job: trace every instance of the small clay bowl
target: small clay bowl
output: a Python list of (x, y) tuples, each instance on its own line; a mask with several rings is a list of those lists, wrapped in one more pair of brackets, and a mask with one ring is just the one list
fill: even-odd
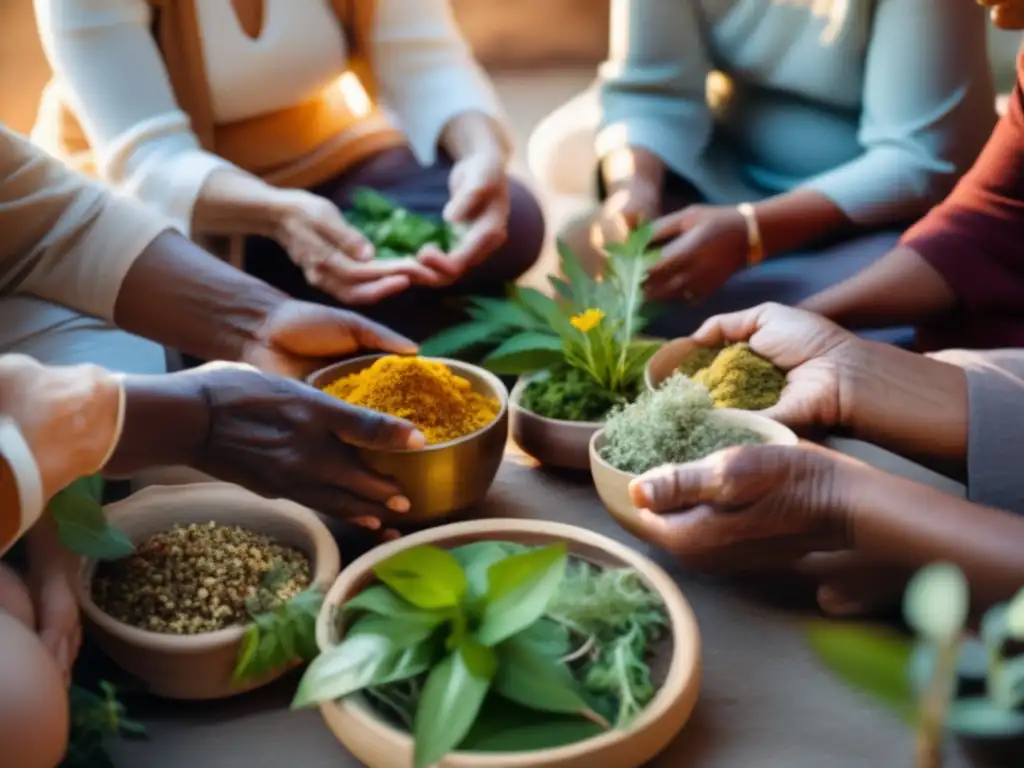
[(520, 405), (523, 392), (533, 378), (525, 375), (519, 379), (513, 389), (510, 398), (510, 430), (513, 441), (527, 454), (543, 465), (562, 469), (585, 470), (589, 467), (588, 446), (593, 435), (603, 427), (603, 422), (578, 422), (548, 418), (529, 411)]
[[(589, 458), (592, 477), (599, 497), (606, 508), (621, 526), (636, 535), (636, 510), (629, 493), (629, 484), (637, 475), (622, 471), (612, 466), (601, 457), (600, 452), (604, 439), (604, 430), (594, 434), (589, 446)], [(712, 417), (732, 426), (750, 430), (762, 436), (767, 444), (786, 445), (798, 445), (798, 438), (789, 428), (773, 420), (754, 412), (723, 408), (712, 411)]]
[(650, 359), (645, 367), (644, 378), (645, 385), (648, 390), (656, 389), (679, 369), (680, 365), (691, 356), (700, 348), (698, 344), (688, 337), (681, 337), (663, 344), (660, 348)]
[[(314, 512), (289, 501), (266, 499), (237, 486), (220, 482), (181, 486), (152, 486), (104, 509), (109, 522), (137, 543), (176, 524), (207, 523), (238, 525), (250, 531), (264, 534), (304, 552), (311, 560), (312, 584), (326, 592), (340, 571), (340, 554), (331, 533)], [(246, 626), (239, 626), (197, 635), (174, 635), (148, 631), (120, 622), (101, 610), (92, 598), (90, 586), (98, 563), (90, 558), (81, 560), (75, 588), (89, 634), (99, 646), (122, 669), (140, 679), (153, 695), (180, 700), (201, 700), (227, 698), (264, 685), (286, 673), (287, 667), (241, 687), (233, 684), (231, 679)]]
[[(447, 443), (427, 446), (423, 449), (390, 451), (359, 449), (359, 455), (366, 464), (380, 473), (394, 478), (410, 501), (412, 509), (402, 518), (411, 522), (439, 520), (470, 508), (482, 502), (492, 485), (501, 463), (508, 438), (508, 392), (501, 380), (482, 368), (455, 360), (439, 358), (428, 358), (444, 364), (455, 374), (467, 380), (474, 391), (499, 401), (499, 411), (495, 420), (480, 430)], [(367, 368), (384, 355), (372, 355), (352, 359), (333, 364), (313, 374), (307, 380), (311, 386), (322, 389), (339, 379)]]
[[(651, 662), (652, 678), (659, 688), (654, 698), (628, 728), (610, 730), (596, 737), (562, 747), (522, 752), (453, 752), (433, 768), (638, 768), (666, 748), (687, 722), (699, 695), (701, 672), (701, 639), (695, 618), (679, 587), (664, 571), (639, 552), (599, 534), (578, 527), (546, 521), (503, 519), (491, 519), (449, 524), (417, 533), (373, 549), (346, 568), (327, 594), (317, 625), (317, 640), (322, 652), (339, 643), (336, 609), (374, 582), (373, 568), (398, 552), (426, 544), (449, 548), (483, 540), (514, 541), (534, 547), (564, 541), (571, 554), (603, 567), (630, 567), (637, 572), (649, 588), (660, 596), (667, 612), (670, 630), (665, 641), (655, 645)], [(355, 758), (370, 768), (408, 768), (413, 762), (413, 741), (411, 735), (380, 719), (359, 695), (320, 706), (326, 723)]]

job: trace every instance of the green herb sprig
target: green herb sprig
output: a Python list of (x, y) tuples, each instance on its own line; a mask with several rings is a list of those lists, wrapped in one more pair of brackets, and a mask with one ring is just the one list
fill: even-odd
[(104, 514), (102, 504), (104, 485), (102, 476), (94, 475), (77, 480), (54, 496), (49, 503), (48, 510), (55, 523), (60, 541), (70, 551), (84, 556), (101, 560), (117, 560), (134, 554), (135, 548), (129, 538), (122, 532), (109, 524)]
[(278, 582), (288, 579), (287, 573), (271, 571), (265, 576), (261, 591), (247, 599), (246, 604), (253, 621), (247, 629), (240, 648), (232, 678), (233, 685), (240, 686), (260, 679), (291, 664), (313, 660), (319, 652), (315, 635), (316, 619), (323, 601), (323, 594), (318, 588), (312, 587), (277, 605), (271, 607), (266, 595), (272, 594)]
[(465, 231), (464, 226), (451, 224), (416, 214), (398, 205), (387, 197), (371, 189), (361, 188), (353, 193), (351, 210), (347, 212), (348, 221), (365, 236), (375, 248), (376, 257), (383, 259), (413, 256), (426, 246), (433, 245), (445, 253), (452, 251), (458, 244)]
[(659, 252), (651, 248), (652, 228), (646, 225), (633, 232), (625, 243), (606, 245), (607, 257), (602, 276), (589, 276), (575, 254), (562, 242), (559, 248), (562, 277), (549, 276), (554, 298), (530, 288), (511, 287), (508, 299), (471, 298), (467, 310), (471, 321), (447, 330), (425, 341), (422, 353), (433, 356), (453, 356), (479, 346), (492, 349), (482, 363), (495, 373), (521, 376), (565, 363), (583, 372), (607, 392), (625, 401), (635, 394), (646, 363), (658, 345), (638, 338), (649, 316), (644, 301), (643, 284), (649, 270), (659, 257)]
[[(610, 724), (595, 711), (563, 659), (568, 646), (566, 630), (543, 617), (562, 582), (568, 559), (564, 543), (530, 550), (509, 543), (485, 541), (448, 551), (424, 545), (397, 554), (373, 569), (381, 584), (369, 587), (344, 606), (342, 617), (352, 621), (344, 631), (344, 640), (312, 662), (298, 688), (292, 707), (311, 706), (375, 687), (378, 700), (383, 686), (401, 681), (410, 683), (398, 692), (406, 700), (389, 702), (389, 708), (399, 712), (415, 700), (415, 709), (410, 719), (415, 743), (415, 767), (426, 768), (467, 742), (477, 746), (506, 732), (514, 722), (503, 718), (508, 710), (540, 711), (554, 721), (571, 721), (598, 732)], [(390, 687), (382, 695), (394, 699), (396, 690)]]
[(69, 689), (70, 716), (70, 730), (68, 748), (60, 768), (115, 768), (104, 747), (106, 740), (113, 737), (125, 736), (144, 737), (148, 735), (145, 726), (128, 718), (123, 704), (118, 700), (116, 689), (108, 681), (101, 681), (99, 694), (74, 684)]

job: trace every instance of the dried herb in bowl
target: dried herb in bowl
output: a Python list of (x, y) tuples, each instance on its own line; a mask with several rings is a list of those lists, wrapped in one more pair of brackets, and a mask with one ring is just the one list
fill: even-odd
[(684, 463), (702, 458), (728, 446), (764, 443), (763, 438), (756, 432), (724, 424), (713, 417), (714, 406), (706, 388), (680, 373), (675, 373), (657, 390), (643, 393), (634, 403), (613, 411), (606, 421), (601, 457), (620, 471), (639, 474), (666, 463)]
[(715, 407), (731, 408), (754, 411), (769, 408), (777, 403), (786, 384), (786, 376), (784, 372), (768, 360), (752, 351), (747, 343), (738, 343), (719, 349), (701, 348), (680, 366), (679, 371), (707, 388)]
[(609, 392), (592, 376), (578, 368), (563, 364), (537, 374), (524, 389), (520, 401), (521, 406), (531, 412), (547, 418), (579, 422), (601, 422), (613, 408), (636, 396), (640, 388), (638, 384), (631, 387), (627, 398)]
[(170, 530), (152, 535), (140, 544), (132, 557), (99, 565), (92, 583), (92, 596), (99, 608), (118, 620), (145, 630), (178, 635), (192, 635), (249, 623), (253, 615), (262, 614), (286, 603), (310, 586), (310, 562), (305, 554), (263, 535), (238, 527), (210, 523), (175, 525)]

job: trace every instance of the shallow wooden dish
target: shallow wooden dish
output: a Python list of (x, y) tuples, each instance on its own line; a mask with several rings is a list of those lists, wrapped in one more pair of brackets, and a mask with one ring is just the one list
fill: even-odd
[[(290, 501), (265, 499), (238, 486), (222, 483), (179, 486), (152, 486), (104, 509), (109, 521), (136, 543), (173, 525), (215, 521), (222, 524), (236, 524), (256, 532), (267, 534), (306, 553), (311, 558), (312, 582), (326, 593), (340, 570), (339, 550), (329, 531), (314, 512)], [(199, 700), (225, 698), (265, 685), (288, 670), (284, 669), (246, 686), (233, 686), (231, 678), (246, 625), (197, 635), (179, 636), (148, 631), (117, 621), (99, 608), (91, 597), (91, 584), (97, 561), (82, 559), (75, 587), (88, 632), (100, 648), (120, 667), (141, 680), (152, 694), (170, 699)]]
[(603, 426), (603, 422), (577, 422), (554, 419), (538, 415), (522, 407), (519, 403), (524, 390), (531, 380), (528, 375), (519, 379), (513, 389), (510, 398), (510, 430), (513, 441), (527, 454), (545, 466), (568, 469), (585, 470), (589, 467), (588, 448), (591, 438)]
[[(602, 429), (594, 435), (589, 446), (589, 458), (592, 477), (599, 497), (606, 508), (621, 526), (632, 533), (636, 533), (636, 510), (629, 493), (629, 484), (637, 475), (622, 471), (612, 466), (601, 457), (600, 452), (605, 435)], [(766, 443), (780, 445), (797, 445), (799, 439), (788, 427), (755, 412), (721, 408), (713, 411), (712, 416), (733, 426), (748, 429), (763, 436)]]
[[(416, 450), (387, 451), (360, 449), (359, 456), (373, 469), (396, 480), (411, 503), (411, 510), (402, 518), (410, 521), (439, 520), (482, 503), (492, 485), (502, 461), (508, 437), (509, 394), (501, 380), (486, 370), (470, 364), (450, 359), (430, 358), (445, 364), (457, 375), (469, 381), (473, 390), (499, 400), (500, 409), (495, 420), (480, 430), (453, 441)], [(384, 355), (370, 355), (339, 362), (314, 373), (307, 380), (311, 386), (321, 389), (343, 377), (367, 368)]]
[[(671, 641), (664, 643), (664, 653), (656, 654), (652, 668), (662, 684), (657, 694), (630, 729), (613, 730), (592, 739), (557, 748), (515, 753), (453, 752), (438, 764), (438, 768), (638, 768), (666, 748), (686, 723), (698, 698), (701, 674), (701, 641), (695, 617), (678, 586), (663, 570), (641, 554), (606, 537), (581, 528), (553, 522), (504, 519), (492, 519), (449, 524), (385, 544), (360, 557), (344, 570), (328, 593), (317, 624), (317, 642), (323, 651), (338, 642), (335, 610), (373, 582), (372, 568), (396, 553), (425, 543), (449, 548), (481, 540), (511, 540), (530, 545), (565, 542), (572, 554), (602, 566), (634, 568), (663, 601), (670, 621)], [(413, 742), (410, 735), (379, 719), (359, 696), (321, 706), (325, 721), (344, 746), (368, 768), (407, 768), (413, 764)]]

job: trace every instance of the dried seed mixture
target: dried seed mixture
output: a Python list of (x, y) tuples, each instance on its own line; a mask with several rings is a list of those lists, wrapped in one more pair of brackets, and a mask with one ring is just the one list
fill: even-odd
[(277, 543), (272, 538), (237, 527), (211, 523), (176, 525), (168, 531), (153, 535), (139, 545), (135, 554), (123, 560), (100, 564), (93, 580), (92, 591), (96, 605), (116, 619), (146, 630), (178, 635), (197, 634), (248, 623), (252, 615), (267, 611), (310, 587), (310, 561), (300, 550)]

